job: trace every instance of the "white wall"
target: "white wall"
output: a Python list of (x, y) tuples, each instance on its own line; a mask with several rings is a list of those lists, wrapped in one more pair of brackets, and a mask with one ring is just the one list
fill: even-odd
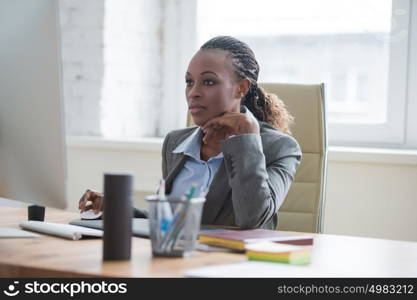
[[(325, 233), (417, 241), (417, 154), (409, 150), (408, 155), (397, 153), (390, 154), (373, 152), (356, 154), (345, 152), (341, 154), (339, 150), (333, 150), (329, 154), (327, 195), (326, 199), (324, 229)], [(105, 142), (99, 140), (93, 141), (83, 141), (78, 139), (70, 141), (69, 154), (69, 181), (71, 205), (69, 209), (75, 209), (79, 198), (86, 188), (102, 189), (103, 171), (129, 171), (135, 175), (136, 205), (145, 208), (144, 195), (154, 192), (161, 176), (160, 139), (148, 139), (147, 143)]]
[(134, 175), (135, 204), (139, 207), (145, 207), (144, 195), (154, 193), (158, 186), (161, 175), (161, 139), (155, 138), (146, 139), (146, 145), (138, 145), (134, 142), (102, 142), (99, 138), (95, 139), (89, 138), (85, 140), (78, 138), (73, 138), (69, 143), (68, 152), (68, 198), (70, 202), (69, 210), (77, 211), (79, 199), (86, 189), (91, 189), (101, 191), (103, 190), (103, 175), (107, 172), (115, 172), (128, 173)]
[(162, 100), (161, 92), (162, 80), (162, 47), (163, 33), (161, 28), (163, 19), (163, 1), (149, 0), (59, 0), (59, 10), (61, 30), (63, 86), (66, 114), (67, 133), (72, 136), (101, 136), (112, 137), (155, 136), (158, 132), (156, 120), (159, 116), (157, 108), (150, 111), (149, 107), (159, 108)]
[(86, 1), (74, 0), (59, 0), (59, 13), (60, 19), (63, 83), (66, 117), (66, 125), (68, 133), (72, 135), (100, 135), (100, 111), (99, 111), (104, 68), (103, 57), (103, 35), (104, 11), (105, 1), (99, 0), (90, 0)]
[(324, 228), (326, 233), (338, 234), (417, 241), (417, 165), (398, 164), (339, 161), (330, 160), (328, 167), (327, 194)]

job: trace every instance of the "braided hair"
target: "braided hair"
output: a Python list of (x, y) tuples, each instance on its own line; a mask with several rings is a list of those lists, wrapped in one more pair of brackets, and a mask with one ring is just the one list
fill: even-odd
[(241, 104), (246, 106), (254, 115), (260, 121), (265, 122), (284, 133), (291, 134), (290, 126), (293, 122), (293, 118), (286, 108), (285, 104), (274, 94), (266, 92), (263, 88), (259, 87), (257, 81), (259, 73), (259, 65), (253, 52), (246, 43), (229, 36), (218, 36), (211, 39), (202, 45), (200, 49), (203, 50), (216, 49), (226, 51), (231, 58), (236, 74), (239, 79), (248, 79), (250, 83), (249, 89), (246, 94), (242, 97)]

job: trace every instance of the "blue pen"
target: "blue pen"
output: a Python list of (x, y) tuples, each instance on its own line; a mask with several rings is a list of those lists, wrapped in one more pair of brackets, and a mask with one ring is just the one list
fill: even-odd
[[(184, 220), (188, 211), (188, 207), (191, 200), (194, 195), (197, 188), (197, 184), (193, 183), (186, 197), (186, 202), (181, 205), (178, 205), (176, 210), (174, 214), (174, 218), (168, 231), (162, 242), (161, 247), (164, 251), (172, 251), (173, 246), (174, 247), (179, 234), (182, 228)], [(171, 243), (171, 249), (168, 248)]]
[(197, 188), (197, 184), (193, 183), (191, 187), (187, 196), (187, 199), (190, 200), (191, 200)]
[(160, 219), (160, 223), (159, 227), (160, 237), (157, 239), (162, 242), (163, 239), (170, 227), (173, 219), (171, 208), (169, 203), (166, 199), (165, 192), (165, 181), (161, 178), (158, 192), (158, 196), (159, 200), (158, 207), (160, 208), (159, 213)]

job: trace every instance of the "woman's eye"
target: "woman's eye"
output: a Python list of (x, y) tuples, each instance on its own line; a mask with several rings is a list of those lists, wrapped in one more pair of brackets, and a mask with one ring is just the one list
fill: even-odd
[(203, 81), (204, 85), (210, 85), (208, 86), (214, 85), (215, 82), (212, 80), (205, 80)]
[(186, 86), (191, 86), (192, 84), (192, 80), (188, 79), (186, 79), (185, 82), (186, 82)]

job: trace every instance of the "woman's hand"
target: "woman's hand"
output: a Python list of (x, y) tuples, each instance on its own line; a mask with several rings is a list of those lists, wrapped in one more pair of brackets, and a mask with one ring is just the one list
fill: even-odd
[(89, 210), (94, 210), (96, 213), (102, 210), (103, 198), (103, 193), (91, 190), (88, 189), (82, 196), (80, 200), (79, 201), (79, 208), (81, 212)]
[(250, 133), (259, 134), (260, 131), (258, 122), (249, 116), (245, 114), (241, 113), (233, 113), (226, 112), (222, 116), (214, 118), (206, 123), (202, 128), (202, 129), (205, 134), (202, 141), (205, 145), (211, 140), (215, 140), (217, 141), (224, 140), (233, 135), (246, 134)]

